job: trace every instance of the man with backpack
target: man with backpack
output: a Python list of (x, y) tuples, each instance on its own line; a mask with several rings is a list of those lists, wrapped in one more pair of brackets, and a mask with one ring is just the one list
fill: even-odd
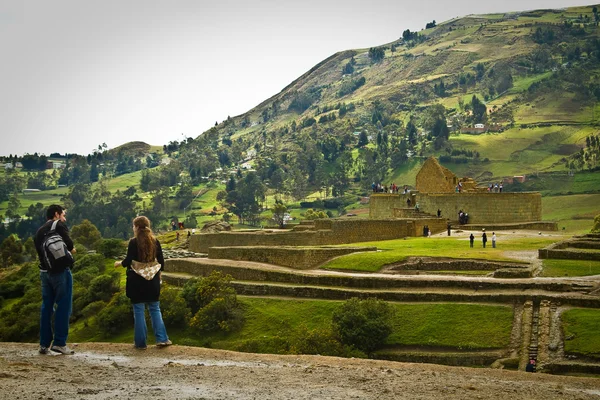
[[(72, 309), (73, 280), (70, 270), (73, 264), (72, 253), (76, 253), (66, 223), (65, 209), (59, 205), (50, 205), (46, 214), (48, 221), (37, 230), (34, 241), (40, 262), (40, 276), (42, 288), (42, 302), (40, 316), (40, 344), (39, 353), (48, 354), (52, 351), (64, 354), (71, 354), (75, 353), (66, 344), (69, 327), (69, 321)], [(52, 318), (54, 312), (54, 334), (52, 330)]]

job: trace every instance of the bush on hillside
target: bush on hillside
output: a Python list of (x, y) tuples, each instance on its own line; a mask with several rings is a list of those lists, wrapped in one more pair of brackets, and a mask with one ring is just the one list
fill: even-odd
[(328, 216), (324, 211), (318, 210), (308, 209), (305, 213), (304, 215), (305, 219), (310, 220), (328, 218)]
[(334, 312), (332, 320), (335, 333), (338, 335), (342, 343), (356, 348), (369, 354), (381, 347), (389, 335), (392, 331), (392, 324), (393, 310), (389, 304), (383, 301), (372, 298), (364, 300), (353, 298), (344, 303), (341, 307)]
[(133, 316), (130, 301), (123, 292), (122, 293), (114, 295), (109, 304), (97, 314), (96, 321), (100, 332), (105, 336), (109, 336), (117, 334), (124, 329), (133, 325)]
[(23, 245), (16, 235), (9, 235), (0, 245), (0, 267), (7, 267), (14, 264), (21, 263), (23, 260), (23, 252), (24, 248)]
[(84, 219), (80, 224), (74, 226), (71, 231), (71, 236), (73, 240), (82, 244), (88, 249), (94, 249), (96, 244), (98, 244), (102, 239), (101, 234), (97, 227), (88, 220)]
[(161, 290), (161, 294), (160, 299), (162, 315), (164, 322), (166, 326), (181, 327), (185, 327), (187, 324), (191, 317), (191, 311), (183, 297), (180, 294), (180, 290), (171, 286), (165, 285)]
[(592, 229), (591, 232), (594, 233), (600, 233), (600, 214), (596, 216), (594, 220), (594, 224)]
[(100, 243), (96, 245), (96, 250), (100, 252), (104, 257), (109, 258), (115, 258), (125, 253), (126, 251), (126, 243), (119, 239), (103, 239)]
[(193, 317), (190, 322), (191, 326), (201, 331), (231, 331), (242, 325), (243, 320), (243, 315), (241, 311), (241, 307), (237, 300), (236, 292), (231, 285), (232, 277), (229, 275), (225, 275), (218, 271), (213, 271), (209, 276), (199, 279), (191, 279), (184, 286), (182, 292), (182, 296), (191, 310)]

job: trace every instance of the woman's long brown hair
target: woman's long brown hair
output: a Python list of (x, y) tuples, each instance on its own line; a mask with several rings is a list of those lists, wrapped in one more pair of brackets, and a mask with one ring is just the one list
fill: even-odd
[(152, 232), (150, 222), (148, 218), (144, 216), (138, 216), (133, 220), (133, 224), (136, 228), (135, 232), (135, 236), (137, 243), (139, 262), (149, 262), (154, 261), (156, 254), (156, 240)]

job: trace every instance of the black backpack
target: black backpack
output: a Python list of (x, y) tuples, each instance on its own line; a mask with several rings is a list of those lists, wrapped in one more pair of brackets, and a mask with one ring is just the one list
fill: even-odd
[(43, 256), (41, 268), (50, 272), (57, 271), (61, 271), (64, 269), (73, 265), (74, 260), (72, 255), (60, 234), (55, 231), (59, 220), (55, 220), (52, 224), (51, 229), (46, 234), (42, 243), (42, 252)]

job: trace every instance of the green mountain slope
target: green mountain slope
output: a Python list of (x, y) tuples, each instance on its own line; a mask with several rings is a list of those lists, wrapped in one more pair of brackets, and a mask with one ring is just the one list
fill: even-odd
[[(464, 17), (448, 21), (417, 33), (410, 32), (397, 40), (374, 49), (358, 49), (339, 52), (324, 60), (275, 95), (244, 114), (228, 119), (215, 128), (220, 139), (237, 141), (245, 156), (252, 156), (252, 149), (291, 152), (300, 151), (303, 134), (307, 134), (318, 143), (331, 136), (351, 146), (356, 144), (356, 132), (366, 131), (374, 144), (378, 132), (388, 133), (390, 153), (408, 147), (410, 156), (447, 155), (454, 149), (479, 151), (479, 160), (489, 159), (485, 164), (470, 158), (466, 165), (459, 165), (459, 172), (481, 177), (498, 177), (544, 171), (566, 171), (566, 167), (586, 145), (586, 137), (597, 134), (600, 58), (599, 32), (592, 6), (561, 9)], [(435, 105), (442, 105), (446, 123), (454, 129), (447, 141), (437, 140), (432, 122)], [(496, 124), (501, 133), (478, 135), (460, 134), (460, 128), (472, 128), (477, 123)], [(378, 177), (382, 180), (394, 176), (407, 157), (403, 154), (391, 160), (388, 171)], [(474, 95), (487, 106), (483, 118), (476, 118), (470, 104)], [(407, 127), (411, 120), (418, 130), (416, 141), (401, 147), (401, 142), (408, 139)]]

